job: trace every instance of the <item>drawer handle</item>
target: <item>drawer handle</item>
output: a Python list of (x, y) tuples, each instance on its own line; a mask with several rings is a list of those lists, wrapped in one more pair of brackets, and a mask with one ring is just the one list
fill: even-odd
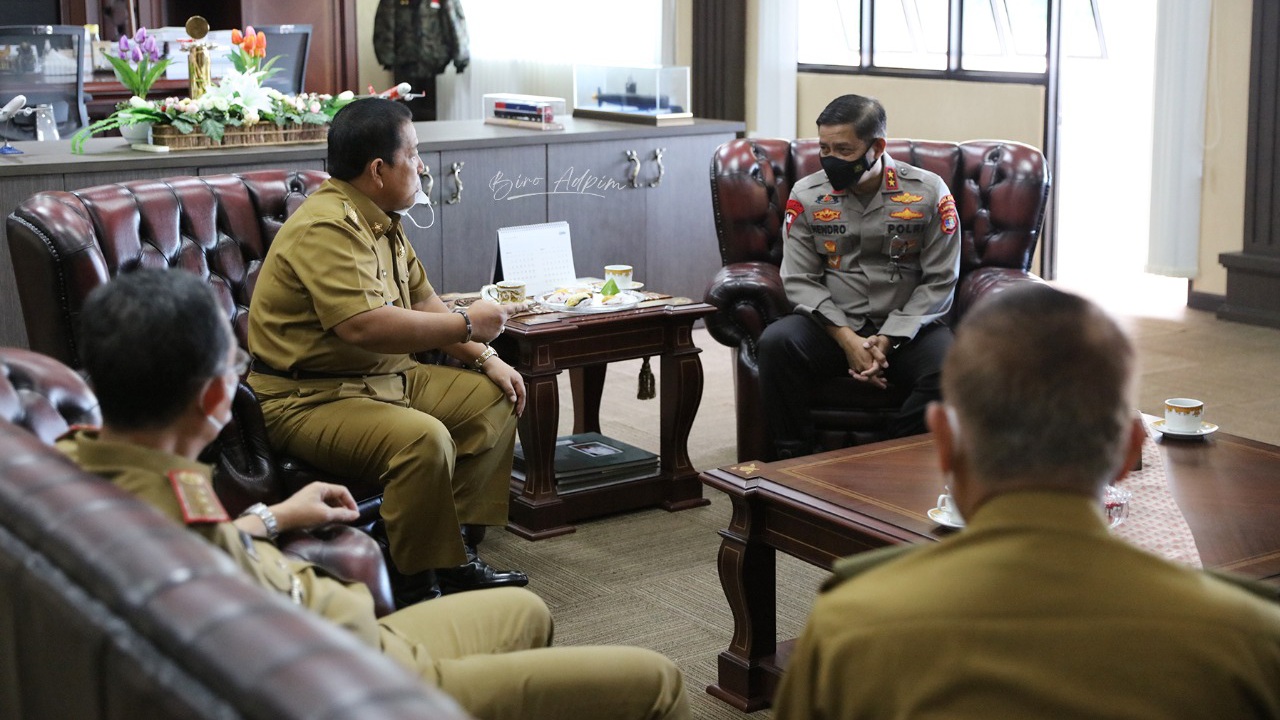
[(436, 204), (431, 198), (433, 192), (435, 180), (431, 172), (430, 167), (424, 164), (424, 169), (420, 176), (423, 182), (423, 191), (428, 198), (427, 203), (428, 206), (434, 207)]
[(465, 163), (463, 162), (453, 162), (451, 168), (451, 173), (455, 187), (455, 190), (450, 198), (446, 202), (451, 205), (459, 203), (462, 199), (463, 185), (461, 178), (461, 171)]
[(629, 181), (630, 187), (635, 188), (639, 188), (638, 177), (641, 167), (641, 162), (637, 151), (633, 150), (627, 150), (626, 153), (627, 160), (632, 164), (631, 167)]
[(649, 183), (649, 187), (658, 187), (661, 183), (665, 173), (665, 168), (663, 162), (663, 155), (666, 149), (664, 148), (655, 148), (653, 159), (657, 166), (658, 172), (656, 179)]

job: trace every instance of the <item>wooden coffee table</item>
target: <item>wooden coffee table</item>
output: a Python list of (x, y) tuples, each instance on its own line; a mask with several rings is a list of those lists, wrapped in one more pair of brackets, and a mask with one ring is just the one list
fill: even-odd
[[(707, 691), (743, 711), (752, 711), (769, 706), (792, 644), (776, 642), (776, 550), (829, 570), (836, 558), (888, 545), (937, 541), (952, 532), (930, 521), (924, 512), (934, 505), (943, 485), (931, 436), (926, 435), (851, 448), (775, 463), (740, 463), (702, 473), (701, 481), (730, 495), (734, 511), (729, 527), (723, 531), (717, 569), (735, 621), (731, 644), (718, 658), (718, 682)], [(1171, 490), (1194, 536), (1204, 565), (1280, 585), (1280, 489), (1275, 480), (1280, 473), (1280, 448), (1218, 432), (1204, 441), (1158, 440)]]
[[(526, 476), (523, 481), (513, 478), (508, 530), (524, 538), (536, 540), (574, 532), (573, 521), (656, 505), (672, 512), (708, 504), (688, 455), (688, 438), (701, 398), (704, 381), (699, 349), (692, 341), (693, 323), (715, 310), (712, 306), (684, 298), (666, 298), (644, 302), (634, 309), (598, 314), (567, 314), (528, 315), (509, 320), (503, 333), (491, 343), (501, 356), (523, 375), (529, 395), (517, 429), (526, 455)], [(600, 432), (600, 400), (604, 382), (606, 363), (652, 356), (660, 357), (660, 431), (659, 472), (649, 477), (562, 495), (557, 488), (553, 463), (559, 416), (558, 377), (563, 370), (571, 370), (575, 388), (575, 433)]]

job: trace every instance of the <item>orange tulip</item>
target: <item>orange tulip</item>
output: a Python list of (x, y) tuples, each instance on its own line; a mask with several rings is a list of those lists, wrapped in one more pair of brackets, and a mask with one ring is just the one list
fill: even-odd
[(243, 35), (239, 29), (233, 29), (231, 32), (231, 44), (239, 46), (243, 41)]
[(255, 31), (252, 25), (247, 25), (244, 31), (244, 34), (246, 37), (255, 35)]
[(255, 44), (255, 40), (251, 37), (246, 37), (241, 45), (241, 47), (246, 54), (250, 56), (254, 56)]
[(258, 57), (265, 57), (266, 41), (265, 32), (259, 31), (256, 36), (256, 53)]

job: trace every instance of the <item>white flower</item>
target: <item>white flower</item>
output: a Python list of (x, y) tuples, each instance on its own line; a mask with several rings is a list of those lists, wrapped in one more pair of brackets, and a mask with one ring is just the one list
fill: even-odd
[(150, 103), (141, 97), (134, 95), (129, 98), (128, 103), (129, 106), (135, 108), (141, 108), (150, 107)]
[(319, 102), (312, 102), (309, 106), (309, 112), (314, 113), (319, 113), (321, 109), (321, 106)]
[(244, 115), (244, 121), (246, 125), (252, 125), (257, 123), (261, 120), (259, 114), (256, 110), (248, 109)]

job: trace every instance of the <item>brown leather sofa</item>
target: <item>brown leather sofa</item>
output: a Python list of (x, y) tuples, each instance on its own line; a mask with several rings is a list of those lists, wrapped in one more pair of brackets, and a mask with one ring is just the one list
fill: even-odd
[[(284, 220), (328, 177), (324, 172), (272, 170), (242, 174), (132, 181), (69, 192), (39, 192), (21, 203), (7, 219), (8, 238), (30, 348), (76, 368), (81, 366), (77, 344), (78, 318), (87, 294), (116, 275), (142, 266), (181, 269), (206, 278), (225, 308), (242, 347), (247, 347), (247, 312), (260, 265)], [(231, 421), (206, 459), (216, 466), (215, 485), (224, 505), (234, 515), (255, 502), (276, 503), (312, 480), (321, 479), (349, 486), (362, 508), (361, 525), (366, 527), (378, 518), (382, 490), (377, 485), (329, 475), (294, 459), (275, 456), (268, 444), (260, 408), (248, 384), (240, 383)]]
[[(722, 145), (712, 159), (711, 177), (713, 207), (723, 266), (710, 282), (705, 300), (719, 311), (706, 319), (708, 331), (717, 341), (736, 349), (735, 384), (739, 460), (773, 460), (776, 454), (762, 413), (755, 345), (766, 325), (795, 308), (785, 295), (778, 269), (781, 262), (783, 215), (794, 182), (821, 169), (817, 139), (738, 139)], [(889, 140), (888, 151), (893, 158), (937, 173), (953, 192), (960, 220), (962, 246), (960, 275), (950, 320), (954, 325), (977, 299), (1015, 283), (1040, 280), (1029, 270), (1043, 222), (1050, 181), (1043, 155), (1035, 148), (1015, 142), (987, 140), (958, 143), (916, 140)], [(879, 391), (848, 378), (838, 378), (802, 400), (811, 408), (821, 443), (830, 450), (880, 438), (890, 417), (906, 397), (901, 390)]]
[(0, 350), (0, 720), (247, 718), (457, 719), (466, 717), (453, 701), (339, 628), (253, 585), (228, 557), (115, 486), (79, 470), (47, 443), (66, 430), (67, 421), (97, 423), (97, 402), (78, 375), (57, 362), (26, 350)]

